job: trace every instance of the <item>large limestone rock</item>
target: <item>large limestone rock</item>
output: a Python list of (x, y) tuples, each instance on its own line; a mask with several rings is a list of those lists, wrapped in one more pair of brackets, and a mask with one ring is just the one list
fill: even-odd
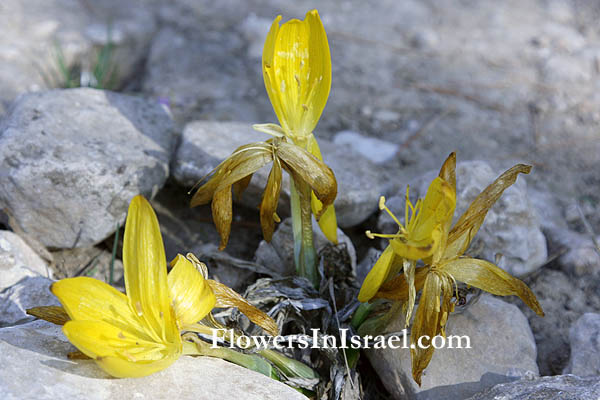
[(10, 114), (0, 124), (0, 204), (8, 209), (21, 229), (46, 246), (58, 248), (85, 247), (105, 239), (123, 221), (130, 199), (140, 193), (150, 197), (161, 187), (169, 174), (169, 163), (177, 138), (171, 119), (159, 104), (134, 97), (91, 89), (70, 89), (28, 94), (22, 97), (15, 104)]
[(293, 400), (307, 399), (303, 395), (291, 388), (266, 376), (218, 359), (203, 357), (196, 358), (184, 356), (167, 369), (144, 378), (113, 379), (106, 375), (92, 360), (68, 360), (66, 354), (76, 349), (65, 338), (59, 326), (55, 326), (43, 321), (36, 322), (9, 328), (0, 329), (0, 357), (3, 367), (0, 371), (0, 397), (9, 400), (26, 398), (47, 399), (65, 398), (110, 399), (150, 398), (155, 399), (207, 399), (230, 398), (270, 400), (288, 399)]
[(54, 281), (41, 276), (35, 277), (26, 277), (21, 280), (12, 286), (0, 291), (0, 327), (15, 325), (33, 320), (33, 317), (26, 314), (26, 310), (33, 307), (51, 305), (60, 305), (57, 298), (50, 292), (49, 288)]
[[(251, 125), (243, 123), (196, 121), (185, 126), (182, 138), (173, 162), (173, 175), (177, 181), (183, 185), (190, 187), (213, 170), (218, 164), (230, 155), (239, 146), (268, 139), (269, 136), (252, 130)], [(335, 204), (339, 227), (349, 227), (359, 224), (369, 217), (377, 208), (377, 199), (384, 189), (381, 180), (380, 169), (363, 156), (348, 147), (334, 144), (326, 140), (318, 140), (325, 162), (335, 173), (338, 185), (338, 193)], [(254, 208), (258, 206), (271, 168), (268, 164), (254, 175), (241, 200), (243, 204)], [(279, 206), (281, 216), (289, 216), (289, 178), (285, 172)]]
[(394, 399), (436, 399), (445, 398), (457, 400), (466, 398), (488, 387), (525, 376), (538, 375), (538, 368), (536, 362), (536, 346), (527, 320), (517, 307), (489, 295), (484, 295), (462, 314), (453, 314), (449, 317), (446, 335), (469, 336), (471, 348), (444, 348), (436, 350), (430, 363), (423, 375), (421, 388), (414, 381), (411, 374), (411, 362), (409, 349), (386, 349), (370, 350), (367, 354), (373, 366)]

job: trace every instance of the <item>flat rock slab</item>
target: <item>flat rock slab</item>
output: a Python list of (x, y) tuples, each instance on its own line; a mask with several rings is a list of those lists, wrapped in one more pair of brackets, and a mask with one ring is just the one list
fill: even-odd
[(91, 360), (68, 360), (66, 354), (75, 350), (62, 333), (61, 328), (41, 320), (24, 325), (0, 329), (0, 360), (3, 366), (0, 370), (0, 398), (8, 400), (28, 398), (45, 399), (70, 398), (103, 399), (192, 399), (210, 400), (222, 398), (235, 399), (277, 400), (282, 399), (300, 400), (307, 398), (288, 386), (257, 373), (219, 359), (204, 357), (192, 357), (184, 356), (167, 369), (144, 378), (116, 379), (110, 378)]
[(600, 375), (600, 314), (596, 313), (586, 313), (574, 323), (570, 330), (571, 356), (569, 365), (564, 372), (570, 374), (574, 374), (580, 376), (585, 376)]
[[(174, 178), (183, 185), (190, 187), (208, 174), (222, 161), (230, 155), (239, 146), (268, 139), (268, 135), (252, 130), (250, 123), (196, 121), (186, 125), (180, 145), (177, 151), (172, 165)], [(365, 157), (347, 146), (334, 144), (326, 140), (317, 138), (325, 162), (335, 173), (338, 185), (338, 193), (335, 203), (338, 225), (343, 228), (357, 225), (367, 219), (377, 208), (377, 202), (384, 189), (379, 168)], [(267, 181), (270, 166), (267, 166), (255, 173), (241, 200), (242, 204), (254, 208), (258, 206)], [(279, 207), (279, 215), (284, 217), (289, 215), (289, 176), (284, 175)]]
[(414, 382), (411, 372), (410, 350), (401, 348), (372, 350), (367, 353), (371, 363), (394, 399), (450, 399), (457, 400), (464, 399), (486, 388), (499, 383), (508, 382), (525, 376), (538, 375), (538, 368), (536, 362), (536, 346), (527, 319), (517, 307), (489, 295), (483, 295), (480, 299), (461, 314), (450, 314), (446, 332), (448, 336), (453, 335), (470, 337), (471, 348), (459, 348), (456, 340), (453, 348), (444, 348), (435, 350), (431, 361), (423, 375), (421, 388)]
[(169, 163), (177, 138), (174, 126), (167, 112), (161, 105), (140, 98), (92, 89), (81, 88), (34, 93), (22, 96), (14, 105), (11, 112), (0, 124), (0, 204), (8, 209), (20, 228), (46, 246), (57, 248), (86, 247), (101, 241), (114, 232), (117, 225), (122, 223), (130, 200), (138, 193), (150, 197), (162, 186), (169, 174)]
[(469, 400), (581, 400), (594, 400), (600, 398), (600, 376), (585, 378), (581, 378), (574, 375), (559, 375), (557, 376), (546, 376), (531, 380), (524, 379), (519, 381), (497, 385), (468, 399)]

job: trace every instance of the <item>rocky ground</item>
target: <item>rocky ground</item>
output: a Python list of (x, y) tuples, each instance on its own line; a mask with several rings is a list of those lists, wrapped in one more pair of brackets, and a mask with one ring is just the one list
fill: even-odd
[[(380, 350), (364, 354), (360, 366), (364, 398), (433, 399), (594, 399), (600, 397), (600, 31), (600, 3), (581, 0), (504, 0), (500, 2), (389, 0), (311, 2), (174, 0), (170, 1), (3, 0), (0, 7), (0, 209), (0, 362), (0, 393), (3, 398), (48, 398), (70, 394), (95, 398), (153, 396), (160, 387), (162, 397), (293, 398), (302, 396), (283, 384), (217, 359), (180, 359), (172, 368), (141, 380), (106, 380), (90, 362), (66, 360), (64, 353), (73, 350), (59, 330), (24, 314), (27, 307), (57, 303), (47, 288), (53, 279), (81, 275), (107, 280), (116, 231), (121, 233), (128, 202), (138, 192), (153, 199), (165, 240), (167, 257), (190, 250), (206, 261), (213, 276), (241, 291), (261, 277), (291, 274), (289, 223), (283, 222), (270, 245), (262, 241), (256, 208), (268, 171), (259, 172), (235, 209), (232, 236), (226, 252), (217, 252), (218, 236), (212, 224), (209, 206), (190, 210), (188, 189), (239, 145), (265, 138), (249, 126), (276, 120), (263, 87), (260, 62), (263, 40), (276, 14), (299, 18), (317, 6), (330, 40), (333, 71), (332, 91), (316, 133), (324, 156), (339, 180), (336, 207), (354, 287), (358, 287), (383, 244), (364, 237), (364, 230), (393, 231), (388, 215), (378, 215), (378, 197), (385, 194), (390, 208), (402, 215), (406, 184), (414, 195), (421, 194), (449, 152), (457, 151), (458, 213), (500, 173), (517, 162), (533, 164), (532, 174), (520, 177), (490, 212), (469, 253), (494, 262), (525, 281), (536, 294), (547, 316), (539, 318), (516, 299), (485, 296), (463, 312), (450, 317), (448, 330), (473, 336), (473, 351), (437, 351), (419, 389), (411, 379), (407, 350)], [(95, 82), (93, 71), (109, 48), (111, 79)], [(279, 216), (289, 217), (289, 190), (282, 191)], [(112, 282), (122, 286), (122, 265), (117, 258)], [(79, 85), (114, 89), (68, 88), (73, 77)]]

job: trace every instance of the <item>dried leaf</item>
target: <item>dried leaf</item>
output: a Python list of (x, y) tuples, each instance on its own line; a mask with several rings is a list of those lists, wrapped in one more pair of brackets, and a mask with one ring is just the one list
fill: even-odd
[(506, 171), (491, 184), (482, 192), (477, 197), (471, 204), (452, 229), (449, 234), (446, 251), (443, 256), (444, 259), (451, 259), (464, 253), (468, 248), (470, 243), (482, 224), (486, 215), (489, 210), (507, 188), (514, 184), (519, 173), (529, 174), (532, 167), (524, 164), (518, 164)]
[(214, 194), (213, 200), (211, 205), (214, 224), (221, 238), (219, 250), (223, 250), (226, 246), (228, 241), (231, 229), (232, 213), (232, 198), (231, 187), (228, 186)]
[(277, 325), (273, 319), (257, 308), (252, 305), (236, 292), (227, 286), (216, 281), (208, 279), (207, 281), (215, 294), (217, 300), (215, 307), (222, 308), (236, 307), (254, 323), (262, 328), (271, 335), (275, 336), (279, 334), (279, 330)]
[(543, 311), (534, 294), (526, 284), (520, 280), (514, 277), (495, 265), (487, 261), (473, 258), (459, 258), (443, 263), (439, 268), (443, 271), (451, 275), (457, 280), (499, 296), (516, 295), (540, 316), (544, 316)]
[(41, 306), (32, 308), (26, 310), (26, 313), (35, 317), (52, 323), (58, 325), (64, 325), (70, 318), (62, 306)]
[(278, 159), (276, 159), (269, 175), (266, 187), (263, 193), (262, 200), (260, 206), (260, 218), (263, 235), (266, 242), (270, 242), (275, 228), (275, 220), (274, 215), (276, 212), (281, 189), (282, 175), (282, 170), (281, 165)]

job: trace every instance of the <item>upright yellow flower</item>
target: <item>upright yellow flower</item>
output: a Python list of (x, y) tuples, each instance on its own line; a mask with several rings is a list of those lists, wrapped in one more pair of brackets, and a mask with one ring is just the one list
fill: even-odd
[(164, 249), (157, 219), (149, 203), (141, 196), (135, 196), (130, 205), (125, 228), (123, 255), (126, 295), (101, 281), (86, 277), (64, 279), (53, 284), (51, 290), (59, 299), (70, 319), (63, 327), (64, 334), (81, 352), (93, 359), (101, 368), (114, 377), (139, 377), (151, 374), (168, 367), (182, 354), (182, 341), (179, 332), (186, 326), (197, 322), (210, 312), (216, 301), (213, 291), (193, 264), (182, 256), (178, 256), (172, 263), (173, 268), (168, 277)]
[[(265, 87), (280, 124), (266, 124), (254, 125), (255, 129), (277, 136), (285, 136), (297, 145), (307, 150), (323, 162), (323, 158), (313, 132), (319, 120), (327, 101), (331, 86), (331, 60), (327, 36), (317, 10), (311, 10), (306, 15), (304, 20), (293, 19), (280, 26), (281, 15), (275, 19), (266, 38), (262, 58), (262, 68)], [(325, 207), (313, 193), (311, 197), (311, 207), (325, 236), (332, 242), (337, 243), (337, 222), (333, 205)]]

